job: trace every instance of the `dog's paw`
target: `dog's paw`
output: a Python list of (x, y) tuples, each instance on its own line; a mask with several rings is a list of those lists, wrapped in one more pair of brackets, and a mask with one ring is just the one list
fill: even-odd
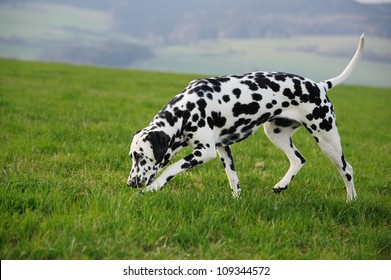
[(238, 199), (240, 197), (241, 189), (239, 189), (237, 190), (232, 192), (232, 195), (234, 199)]
[(274, 186), (276, 187), (273, 187), (272, 191), (277, 194), (278, 194), (287, 189), (287, 185), (286, 187)]
[(357, 199), (357, 194), (355, 193), (351, 195), (348, 195), (347, 200), (346, 198), (346, 202), (351, 203), (355, 202)]
[(161, 188), (157, 182), (153, 182), (144, 189), (143, 193), (150, 192), (155, 192), (159, 190)]

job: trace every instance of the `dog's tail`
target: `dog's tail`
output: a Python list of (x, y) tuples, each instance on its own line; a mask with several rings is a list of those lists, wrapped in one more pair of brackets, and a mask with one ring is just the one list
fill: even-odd
[(364, 33), (363, 33), (360, 38), (359, 44), (355, 54), (348, 65), (340, 75), (336, 77), (321, 82), (325, 84), (326, 88), (330, 89), (344, 82), (350, 75), (356, 66), (363, 52), (365, 39)]

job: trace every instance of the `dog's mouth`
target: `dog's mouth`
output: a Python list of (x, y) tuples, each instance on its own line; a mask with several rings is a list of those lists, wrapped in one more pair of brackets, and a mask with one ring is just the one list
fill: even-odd
[(135, 178), (131, 178), (129, 177), (127, 181), (127, 185), (130, 187), (134, 188), (134, 189), (138, 188), (142, 188), (145, 186), (147, 186), (154, 180), (155, 176), (156, 175), (152, 175), (149, 179), (143, 179), (140, 177), (136, 176)]
[(137, 177), (131, 178), (129, 177), (127, 181), (127, 185), (130, 187), (135, 188), (142, 188), (143, 186), (143, 181), (140, 177), (136, 176)]
[(142, 188), (143, 186), (144, 185), (140, 182), (136, 181), (130, 181), (128, 180), (127, 184), (130, 188), (131, 187), (135, 189), (138, 188)]

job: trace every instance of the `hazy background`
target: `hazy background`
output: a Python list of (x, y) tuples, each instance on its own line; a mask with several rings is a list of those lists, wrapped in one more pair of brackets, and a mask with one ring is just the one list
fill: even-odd
[(51, 0), (17, 0), (0, 0), (0, 57), (47, 61), (57, 61), (70, 63), (176, 72), (197, 73), (203, 75), (214, 75), (246, 72), (256, 70), (277, 70), (297, 73), (318, 80), (329, 78), (341, 72), (355, 51), (360, 34), (365, 32), (367, 39), (366, 49), (361, 64), (348, 83), (354, 84), (391, 87), (391, 1), (317, 0), (160, 0)]

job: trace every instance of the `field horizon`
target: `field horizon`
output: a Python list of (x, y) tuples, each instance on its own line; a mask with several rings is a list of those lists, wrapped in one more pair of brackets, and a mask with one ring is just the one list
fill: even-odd
[[(232, 146), (237, 170), (242, 188), (241, 199), (233, 199), (220, 161), (216, 159), (175, 178), (161, 192), (145, 194), (127, 187), (126, 182), (131, 162), (128, 156), (129, 146), (133, 132), (146, 126), (157, 112), (191, 81), (199, 76), (192, 74), (180, 74), (0, 59), (0, 140), (2, 153), (0, 153), (0, 259), (272, 259), (391, 259), (391, 88), (379, 88), (347, 85), (334, 88), (328, 95), (334, 104), (345, 155), (354, 168), (358, 200), (347, 204), (343, 181), (332, 163), (323, 155), (313, 139), (303, 128), (294, 135), (294, 142), (308, 161), (285, 192), (279, 196), (270, 190), (281, 178), (289, 166), (287, 159), (267, 138), (261, 129), (245, 141)], [(190, 150), (184, 149), (173, 160), (186, 155)]]

